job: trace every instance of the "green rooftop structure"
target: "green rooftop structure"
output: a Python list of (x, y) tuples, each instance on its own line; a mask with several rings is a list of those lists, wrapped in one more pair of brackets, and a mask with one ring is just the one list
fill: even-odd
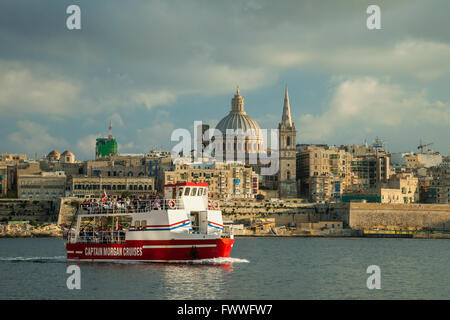
[(112, 136), (112, 123), (110, 122), (108, 138), (97, 138), (96, 141), (96, 159), (107, 157), (118, 154), (117, 153), (117, 141)]

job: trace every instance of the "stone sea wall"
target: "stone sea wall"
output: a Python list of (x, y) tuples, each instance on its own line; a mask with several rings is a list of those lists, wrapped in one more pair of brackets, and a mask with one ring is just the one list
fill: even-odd
[(328, 204), (308, 204), (283, 201), (277, 202), (262, 202), (240, 201), (220, 201), (220, 210), (222, 210), (224, 220), (238, 220), (263, 217), (270, 218), (274, 218), (277, 226), (291, 225), (293, 224), (298, 225), (304, 223), (309, 223), (321, 221), (342, 221), (346, 227), (349, 221), (349, 205), (344, 203)]
[(450, 230), (450, 205), (444, 204), (390, 204), (368, 203), (351, 203), (349, 209), (349, 227), (356, 229), (390, 227), (423, 229)]
[(0, 199), (0, 223), (6, 223), (9, 221), (25, 220), (41, 222), (57, 222), (59, 213), (59, 200), (39, 200), (17, 199)]

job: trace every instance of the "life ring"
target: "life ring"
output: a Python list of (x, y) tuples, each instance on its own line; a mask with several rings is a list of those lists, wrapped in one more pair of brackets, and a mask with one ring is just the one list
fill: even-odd
[(174, 209), (176, 208), (176, 204), (174, 200), (169, 200), (168, 202), (168, 206), (170, 209)]
[(217, 210), (219, 206), (218, 207), (218, 203), (219, 202), (215, 201), (213, 203), (213, 208)]

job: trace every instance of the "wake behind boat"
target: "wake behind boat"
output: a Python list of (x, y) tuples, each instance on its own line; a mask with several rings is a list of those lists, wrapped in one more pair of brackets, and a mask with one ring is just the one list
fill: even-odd
[(165, 199), (137, 200), (137, 206), (131, 206), (125, 203), (111, 203), (107, 206), (82, 206), (76, 217), (76, 225), (72, 227), (65, 237), (65, 242), (68, 261), (74, 261), (84, 260), (91, 261), (115, 261), (119, 260), (140, 261), (168, 262), (229, 257), (234, 241), (232, 228), (223, 226), (222, 214), (218, 207), (217, 202), (208, 201), (208, 183), (187, 183), (169, 184), (164, 186), (164, 193)]

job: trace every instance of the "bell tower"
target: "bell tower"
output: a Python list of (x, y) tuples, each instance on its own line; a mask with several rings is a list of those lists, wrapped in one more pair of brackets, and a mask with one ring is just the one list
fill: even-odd
[(297, 198), (296, 175), (296, 129), (291, 117), (290, 104), (287, 85), (286, 85), (282, 119), (278, 126), (279, 132), (279, 163), (278, 184), (279, 198)]

